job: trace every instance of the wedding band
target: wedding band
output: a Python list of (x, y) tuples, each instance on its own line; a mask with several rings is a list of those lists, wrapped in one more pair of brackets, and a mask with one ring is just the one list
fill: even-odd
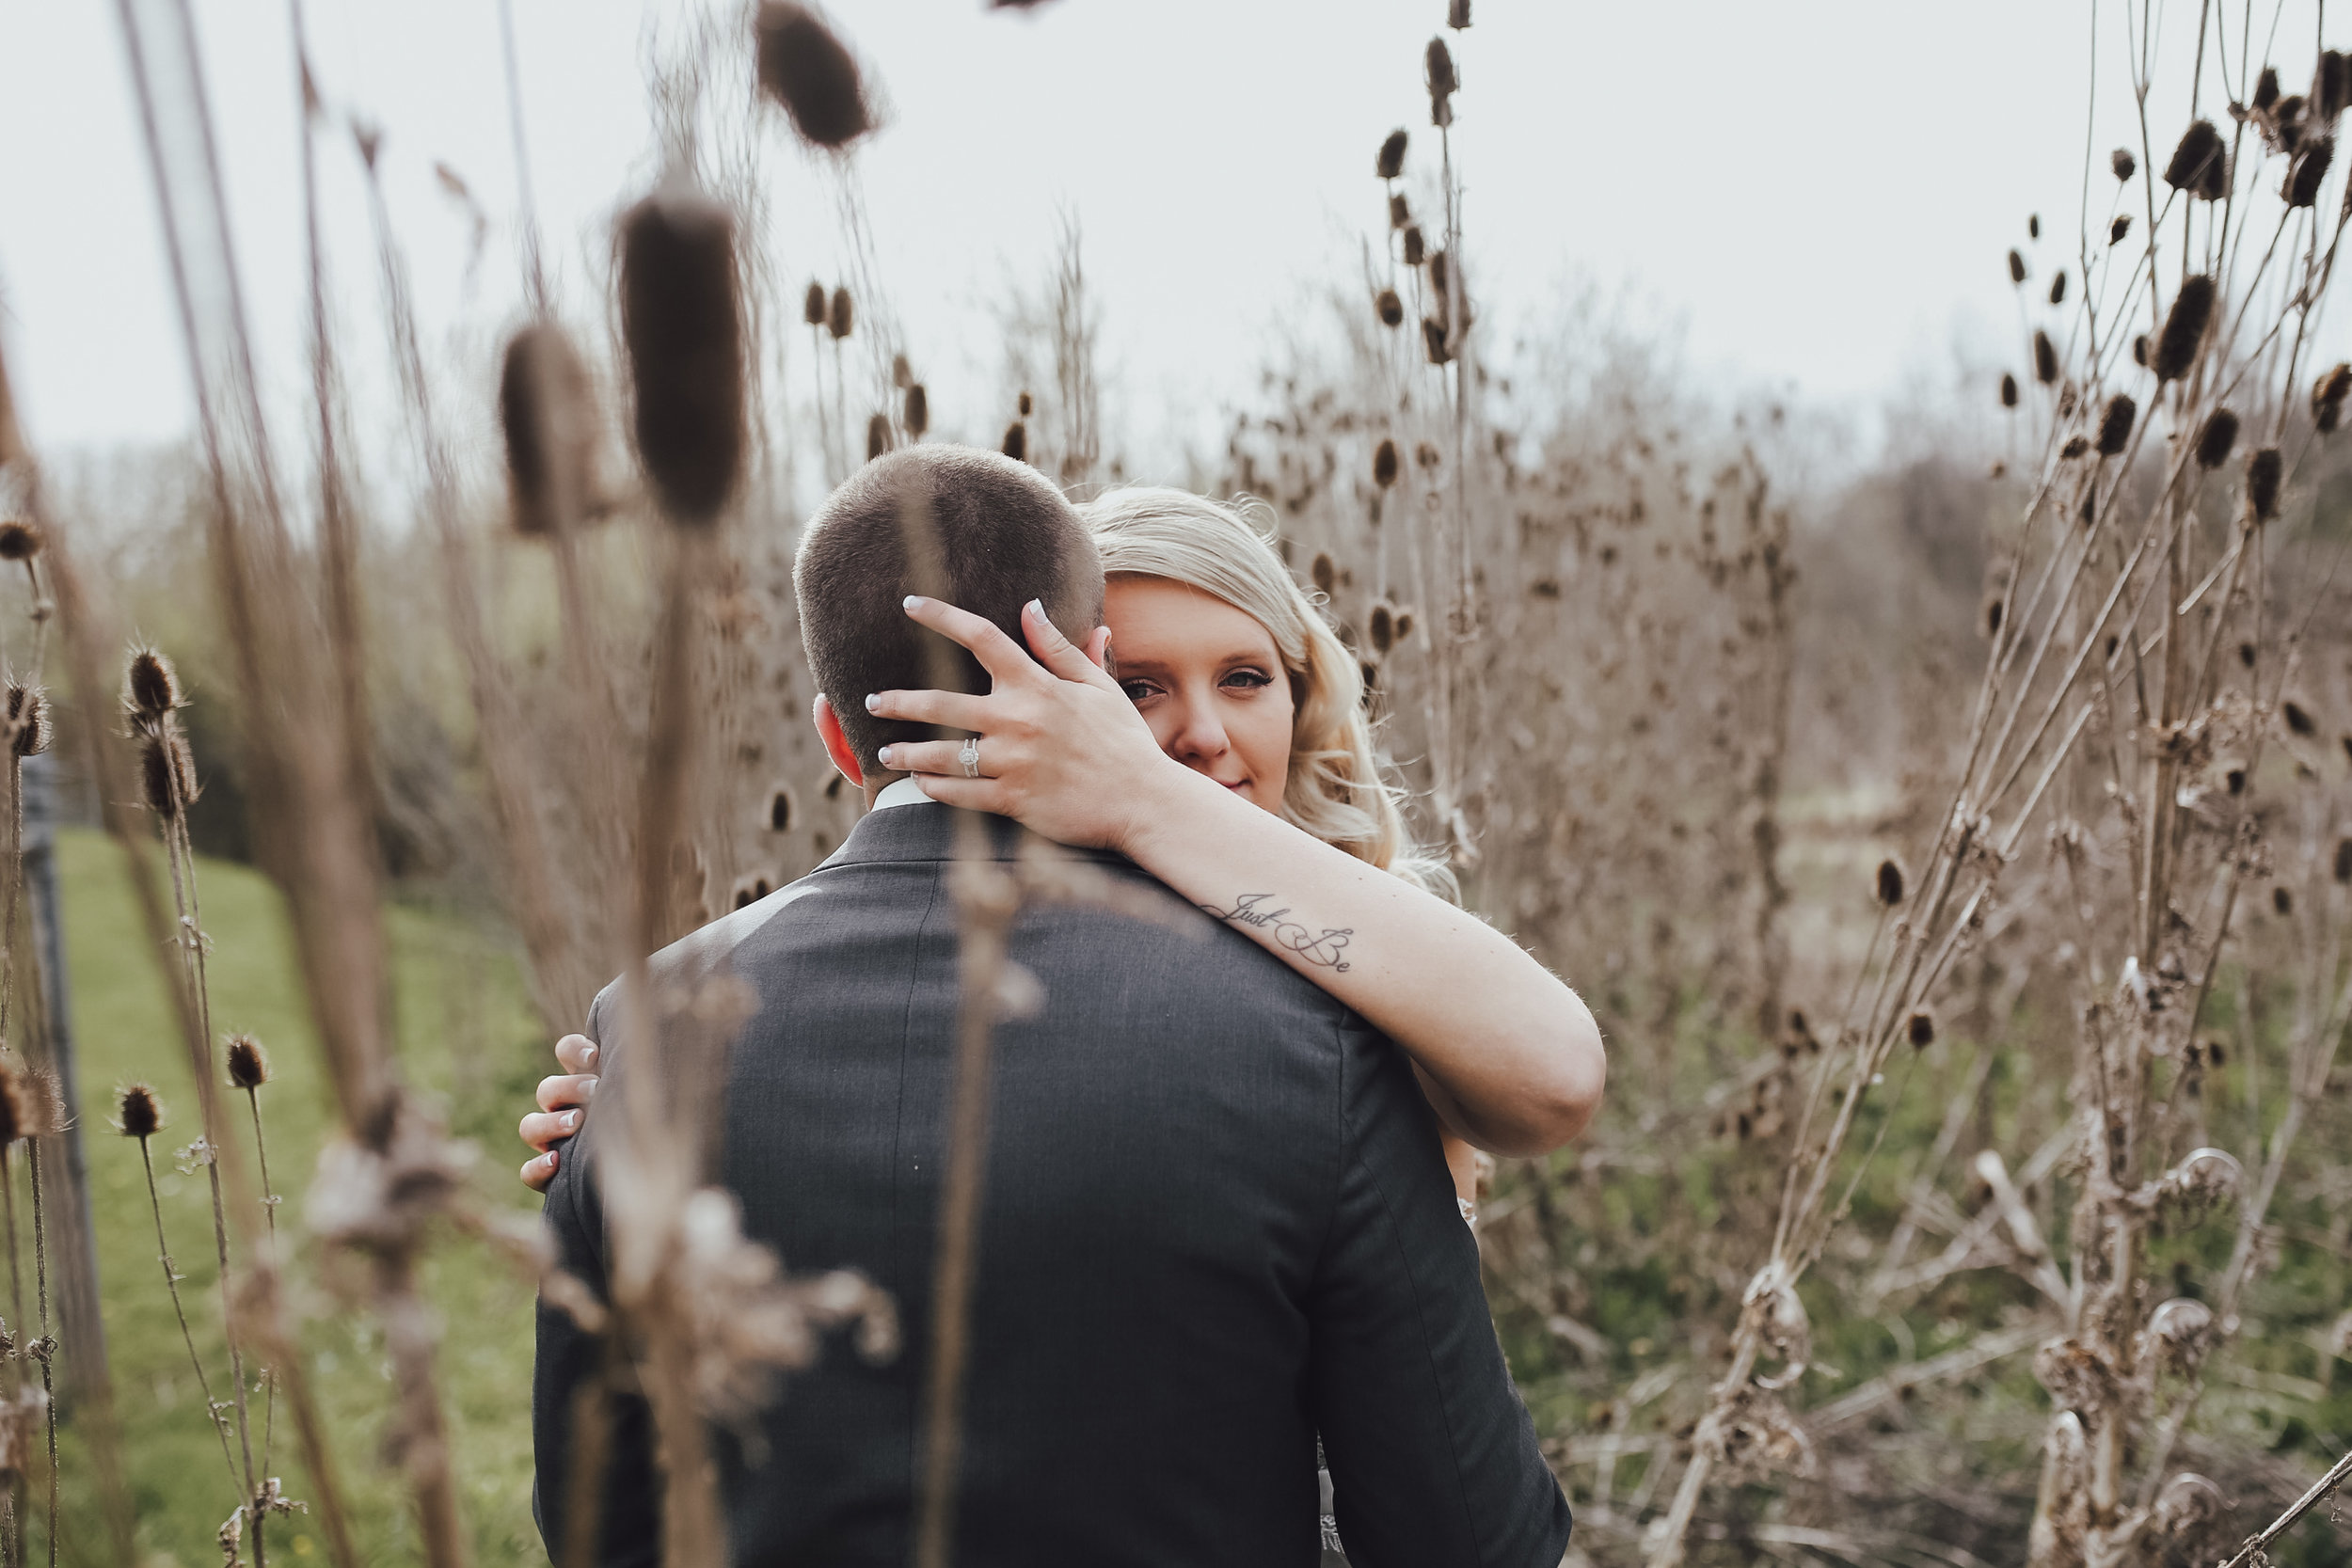
[(980, 772), (977, 736), (970, 736), (964, 740), (958, 758), (965, 777), (977, 779), (981, 776)]

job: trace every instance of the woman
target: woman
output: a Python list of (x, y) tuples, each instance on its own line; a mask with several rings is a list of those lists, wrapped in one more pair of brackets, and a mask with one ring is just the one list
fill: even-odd
[[(1237, 927), (1377, 1027), (1407, 1053), (1437, 1115), (1466, 1217), (1475, 1197), (1475, 1148), (1515, 1157), (1544, 1154), (1573, 1138), (1597, 1108), (1606, 1070), (1598, 1030), (1578, 996), (1507, 938), (1429, 891), (1445, 874), (1415, 854), (1373, 752), (1359, 666), (1242, 513), (1176, 489), (1136, 486), (1114, 491), (1083, 509), (1095, 531), (1106, 577), (1107, 674), (1030, 605), (1023, 621), (1034, 661), (993, 624), (934, 600), (909, 599), (910, 617), (970, 648), (997, 676), (991, 694), (880, 692), (868, 704), (875, 714), (977, 733), (978, 777), (968, 776), (962, 741), (910, 742), (883, 749), (881, 760), (937, 800), (1008, 815), (1057, 843), (1117, 850), (1206, 911)], [(568, 1075), (545, 1079), (520, 1134), (539, 1154), (521, 1168), (525, 1183), (544, 1191), (595, 1087), (593, 1045), (569, 1035), (556, 1048)]]

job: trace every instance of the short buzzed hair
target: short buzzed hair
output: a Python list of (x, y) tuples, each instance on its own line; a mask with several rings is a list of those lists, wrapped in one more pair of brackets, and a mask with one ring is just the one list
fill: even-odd
[[(1100, 623), (1104, 587), (1100, 559), (1085, 523), (1057, 488), (1034, 468), (991, 451), (927, 443), (878, 457), (833, 493), (807, 526), (797, 552), (794, 579), (805, 652), (817, 686), (827, 697), (863, 769), (880, 771), (877, 750), (887, 743), (930, 738), (932, 726), (870, 717), (864, 703), (870, 692), (938, 687), (938, 656), (948, 655), (955, 673), (949, 689), (977, 693), (989, 690), (989, 676), (967, 651), (908, 619), (902, 602), (909, 594), (932, 594), (997, 625), (1025, 648), (1020, 612), (1029, 599), (1041, 599), (1057, 627), (1077, 640)], [(936, 549), (936, 564), (924, 564), (916, 549)]]

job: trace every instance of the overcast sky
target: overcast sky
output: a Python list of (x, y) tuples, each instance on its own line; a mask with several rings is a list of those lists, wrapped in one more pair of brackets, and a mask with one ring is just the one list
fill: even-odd
[[(2042, 272), (2071, 260), (2082, 186), (2092, 7), (2052, 0), (1477, 0), (1474, 28), (1454, 40), (1463, 81), (1455, 139), (1474, 288), (1524, 317), (1579, 278), (1619, 290), (1651, 324), (1677, 325), (1693, 371), (1848, 407), (1950, 374), (1956, 353), (2010, 354), (2018, 321), (2002, 258), (2034, 211), (2046, 219)], [(882, 274), (946, 432), (990, 438), (1003, 423), (992, 302), (1049, 265), (1058, 214), (1081, 219), (1116, 397), (1132, 425), (1212, 434), (1316, 287), (1356, 276), (1359, 244), (1384, 228), (1372, 154), (1391, 126), (1412, 127), (1416, 166), (1435, 157), (1420, 64), (1443, 0), (1058, 0), (1028, 11), (991, 12), (977, 0), (835, 0), (830, 12), (882, 87), (891, 119), (857, 157)], [(32, 436), (57, 451), (174, 438), (191, 428), (190, 400), (115, 14), (107, 0), (0, 0), (0, 316)], [(308, 1), (320, 82), (332, 114), (382, 126), (389, 197), (438, 361), (484, 366), (518, 311), (515, 182), (494, 0)], [(612, 215), (655, 172), (644, 84), (647, 56), (695, 8), (680, 0), (514, 0), (538, 207), (570, 311), (584, 319)], [(294, 93), (283, 0), (195, 0), (265, 381), (281, 396), (300, 385), (300, 243)], [(772, 254), (783, 277), (840, 275), (836, 177), (774, 136)], [(377, 341), (373, 266), (347, 135), (329, 143), (330, 241), (343, 332)], [(2098, 6), (2106, 113), (2096, 159), (2125, 134), (2118, 4)], [(2310, 7), (2289, 4), (2273, 51), (2293, 91), (2310, 71)], [(457, 172), (490, 218), (485, 239), (432, 176), (437, 162)], [(2183, 47), (2197, 8), (2180, 4), (2166, 48)], [(2184, 105), (2156, 103), (2151, 116), (2168, 143)], [(2102, 227), (2113, 182), (2099, 172), (2090, 194)]]

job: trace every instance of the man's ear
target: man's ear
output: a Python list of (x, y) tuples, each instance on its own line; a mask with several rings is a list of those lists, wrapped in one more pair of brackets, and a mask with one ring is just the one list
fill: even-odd
[(1107, 673), (1116, 676), (1116, 670), (1112, 658), (1111, 635), (1107, 626), (1098, 626), (1083, 640), (1081, 646), (1086, 657)]
[(851, 784), (863, 788), (865, 781), (857, 754), (843, 732), (839, 719), (826, 696), (820, 692), (814, 701), (813, 720), (829, 756), (838, 770)]

